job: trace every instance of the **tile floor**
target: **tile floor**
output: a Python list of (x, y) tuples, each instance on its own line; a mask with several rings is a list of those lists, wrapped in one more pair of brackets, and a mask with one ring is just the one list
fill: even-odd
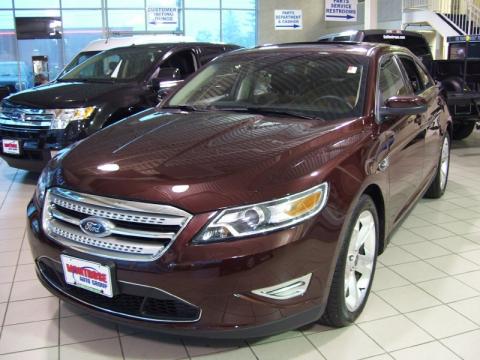
[(455, 359), (480, 360), (480, 233), (480, 133), (476, 133), (467, 140), (454, 145), (449, 185), (446, 195), (440, 200), (422, 200), (394, 236), (388, 249), (379, 259), (379, 264), (368, 305), (355, 325), (341, 329), (332, 329), (319, 325), (285, 333), (255, 342), (189, 340), (152, 334), (135, 333), (130, 329), (103, 323), (77, 312), (48, 293), (36, 280), (28, 244), (24, 239), (25, 225), (24, 218), (25, 206), (33, 191), (36, 179), (33, 175), (12, 169), (0, 162), (0, 316), (1, 322), (0, 359), (70, 359), (240, 359), (303, 359), (353, 360), (358, 359), (385, 360), (389, 359), (404, 360), (426, 359), (445, 360)]

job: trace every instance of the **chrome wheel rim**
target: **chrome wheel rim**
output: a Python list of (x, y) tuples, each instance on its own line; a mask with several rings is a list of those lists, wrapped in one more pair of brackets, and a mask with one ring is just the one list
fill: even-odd
[(372, 278), (376, 249), (376, 226), (374, 216), (369, 210), (364, 210), (358, 217), (351, 235), (347, 255), (345, 270), (345, 283), (344, 288), (345, 302), (347, 309), (351, 312), (356, 311), (363, 303), (367, 294)]
[(449, 165), (449, 142), (448, 137), (445, 137), (443, 143), (441, 152), (440, 169), (440, 187), (442, 190), (445, 188), (447, 181)]

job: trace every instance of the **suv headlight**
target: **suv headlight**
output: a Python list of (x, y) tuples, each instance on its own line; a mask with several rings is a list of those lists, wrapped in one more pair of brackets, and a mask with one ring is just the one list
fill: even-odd
[(49, 129), (65, 129), (70, 122), (80, 120), (86, 120), (90, 118), (95, 110), (94, 105), (89, 107), (82, 108), (64, 109), (59, 109), (53, 110), (54, 116)]
[(52, 178), (52, 173), (48, 165), (43, 170), (39, 178), (38, 177), (37, 185), (34, 196), (38, 206), (43, 207), (43, 204), (45, 197), (46, 192), (48, 187), (50, 186)]
[(327, 201), (328, 195), (328, 183), (322, 183), (322, 184), (301, 192), (279, 199), (262, 203), (222, 210), (194, 239), (194, 243), (206, 243), (240, 238), (258, 234), (262, 234), (294, 225), (299, 223), (315, 215), (322, 210)]

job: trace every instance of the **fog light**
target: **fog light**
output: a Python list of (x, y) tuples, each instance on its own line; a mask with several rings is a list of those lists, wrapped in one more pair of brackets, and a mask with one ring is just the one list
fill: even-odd
[(260, 296), (278, 300), (285, 300), (290, 299), (294, 297), (301, 296), (305, 293), (308, 288), (311, 279), (312, 273), (307, 274), (307, 275), (276, 285), (270, 287), (253, 290), (252, 293)]

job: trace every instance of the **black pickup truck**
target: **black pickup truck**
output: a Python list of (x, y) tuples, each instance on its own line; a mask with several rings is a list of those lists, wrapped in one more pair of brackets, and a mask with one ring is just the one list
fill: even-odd
[(449, 43), (448, 60), (433, 60), (430, 48), (427, 41), (422, 34), (411, 31), (376, 29), (378, 30), (355, 30), (321, 36), (317, 41), (352, 41), (386, 43), (406, 47), (420, 58), (435, 80), (439, 82), (453, 120), (454, 127), (453, 132), (453, 139), (458, 140), (468, 137), (472, 132), (476, 123), (480, 122), (480, 36), (456, 36), (447, 39)]
[(104, 51), (90, 58), (50, 83), (14, 94), (2, 100), (0, 111), (0, 156), (12, 167), (39, 172), (55, 153), (67, 146), (121, 119), (156, 105), (163, 94), (190, 75), (203, 65), (222, 53), (240, 48), (235, 45), (181, 42), (183, 43), (161, 43), (120, 47)]

